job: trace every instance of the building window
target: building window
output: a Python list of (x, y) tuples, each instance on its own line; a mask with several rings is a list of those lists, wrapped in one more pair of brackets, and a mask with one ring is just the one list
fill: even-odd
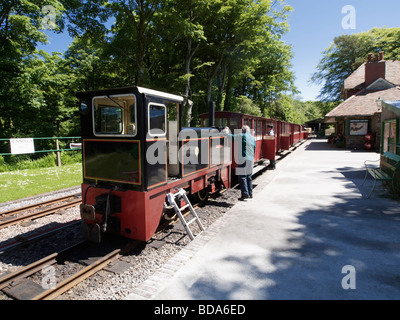
[(384, 121), (384, 127), (383, 148), (383, 153), (388, 152), (396, 153), (397, 135), (397, 120), (391, 120), (389, 121)]

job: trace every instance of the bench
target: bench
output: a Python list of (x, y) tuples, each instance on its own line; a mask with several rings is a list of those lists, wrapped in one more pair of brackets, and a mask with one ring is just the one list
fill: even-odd
[[(385, 181), (392, 182), (393, 189), (396, 190), (395, 181), (395, 176), (398, 169), (400, 169), (400, 156), (390, 152), (386, 152), (382, 154), (380, 160), (374, 161), (367, 160), (364, 163), (366, 170), (366, 174), (362, 185), (364, 184), (369, 173), (374, 179), (374, 184), (372, 189), (367, 198), (370, 197), (375, 187), (377, 181)], [(380, 167), (374, 167), (370, 166), (370, 163), (376, 162), (380, 161)]]

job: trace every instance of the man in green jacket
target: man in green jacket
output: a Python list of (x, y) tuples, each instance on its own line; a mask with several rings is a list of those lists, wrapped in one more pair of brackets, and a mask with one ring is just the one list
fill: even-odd
[(252, 172), (253, 172), (256, 143), (255, 139), (251, 133), (250, 127), (246, 125), (242, 127), (242, 133), (232, 135), (233, 139), (238, 142), (238, 149), (235, 155), (235, 162), (239, 165), (236, 169), (236, 174), (238, 177), (239, 183), (241, 190), (241, 196), (238, 200), (242, 201), (253, 197)]

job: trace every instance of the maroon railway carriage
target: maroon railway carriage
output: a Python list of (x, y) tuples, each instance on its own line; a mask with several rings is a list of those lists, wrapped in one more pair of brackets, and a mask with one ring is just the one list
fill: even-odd
[(203, 198), (210, 192), (231, 187), (230, 139), (215, 128), (182, 128), (182, 97), (158, 91), (137, 87), (128, 87), (79, 93), (82, 138), (83, 174), (81, 216), (84, 222), (83, 227), (86, 237), (91, 241), (100, 242), (103, 232), (111, 233), (138, 240), (147, 241), (153, 236), (162, 218), (173, 212), (167, 201), (167, 194), (183, 188), (190, 194)]
[(308, 139), (309, 135), (309, 131), (308, 133), (306, 126), (302, 125), (301, 128), (301, 140)]
[[(228, 127), (233, 134), (237, 130), (241, 129), (243, 125), (247, 125), (251, 128), (256, 140), (255, 162), (262, 160), (275, 160), (276, 155), (279, 151), (286, 150), (301, 140), (308, 138), (308, 132), (306, 131), (304, 126), (283, 121), (233, 112), (219, 111), (215, 113), (215, 127), (221, 129)], [(209, 122), (209, 113), (205, 113), (200, 116), (202, 126), (208, 126)], [(236, 167), (234, 160), (235, 144), (232, 145), (232, 168)], [(268, 126), (272, 126), (274, 132), (273, 136), (269, 134)]]
[[(242, 125), (248, 125), (252, 131), (256, 141), (255, 160), (254, 158), (255, 163), (259, 161), (267, 159), (270, 160), (275, 160), (276, 154), (280, 148), (279, 145), (279, 121), (275, 119), (271, 119), (250, 115), (233, 112), (217, 111), (215, 114), (215, 127), (222, 129), (228, 127), (232, 133), (241, 132)], [(200, 115), (201, 122), (201, 126), (208, 126), (209, 122), (209, 113)], [(234, 168), (237, 166), (234, 160), (235, 144), (232, 145), (232, 167)], [(269, 131), (268, 126), (271, 126), (275, 133), (274, 136), (269, 135)]]

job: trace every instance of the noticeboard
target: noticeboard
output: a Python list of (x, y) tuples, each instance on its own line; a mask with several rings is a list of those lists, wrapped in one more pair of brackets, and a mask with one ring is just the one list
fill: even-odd
[(33, 138), (19, 138), (15, 139), (10, 139), (10, 142), (11, 154), (26, 154), (35, 153), (34, 142)]

